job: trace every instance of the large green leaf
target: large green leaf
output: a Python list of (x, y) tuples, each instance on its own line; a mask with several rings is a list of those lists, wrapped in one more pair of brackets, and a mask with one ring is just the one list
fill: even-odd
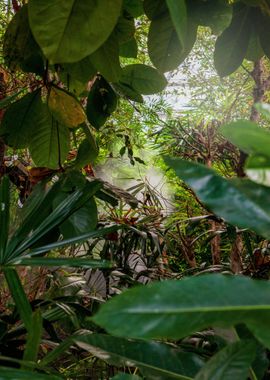
[(68, 90), (72, 92), (77, 95), (79, 95), (87, 90), (87, 85), (89, 81), (93, 79), (97, 72), (96, 68), (93, 66), (88, 56), (80, 61), (73, 63), (69, 63), (61, 65), (60, 77), (62, 82), (65, 83)]
[(116, 94), (110, 85), (105, 79), (101, 77), (97, 77), (89, 93), (87, 101), (87, 107), (86, 111), (87, 117), (92, 126), (98, 129), (103, 125), (104, 125), (109, 116), (114, 112), (117, 107), (118, 100)]
[(171, 0), (166, 0), (167, 5), (170, 13), (171, 18), (179, 39), (181, 46), (185, 47), (186, 36), (187, 32), (187, 14), (186, 1), (184, 0), (177, 0), (179, 1)]
[(132, 38), (132, 39), (123, 44), (120, 45), (120, 56), (124, 57), (133, 58), (137, 58), (138, 50), (138, 46), (135, 38)]
[(174, 169), (178, 177), (187, 183), (197, 194), (200, 199), (204, 203), (214, 212), (230, 223), (245, 228), (249, 228), (261, 235), (266, 237), (270, 237), (270, 192), (268, 188), (248, 180), (241, 180), (237, 179), (231, 180), (227, 180), (216, 174), (216, 172), (202, 165), (175, 158), (166, 158), (165, 161), (170, 167)]
[[(131, 289), (112, 299), (102, 306), (99, 311), (92, 319), (111, 334), (126, 337), (149, 338), (164, 338), (177, 339), (182, 338), (200, 330), (214, 326), (229, 327), (241, 323), (246, 323), (259, 340), (263, 342), (266, 346), (270, 348), (270, 330), (269, 326), (270, 308), (270, 283), (262, 280), (258, 281), (243, 277), (228, 276), (219, 275), (206, 275), (175, 281), (164, 281)], [(193, 291), (197, 288), (201, 291)]]
[(50, 89), (48, 97), (48, 106), (55, 119), (60, 123), (67, 126), (71, 128), (76, 127), (81, 124), (86, 120), (86, 116), (84, 112), (83, 108), (77, 99), (71, 94), (58, 87), (52, 86)]
[(60, 167), (68, 155), (70, 144), (70, 133), (68, 128), (55, 120), (50, 113), (47, 105), (40, 100), (32, 111), (36, 121), (34, 134), (33, 132), (29, 138), (29, 150), (33, 160), (37, 166), (44, 167), (50, 167), (48, 168), (56, 169)]
[(29, 15), (31, 28), (35, 38), (41, 47), (46, 57), (53, 63), (75, 62), (80, 60), (97, 50), (106, 40), (114, 29), (121, 11), (122, 4), (122, 0), (90, 0), (86, 1), (76, 0), (57, 1), (53, 0), (29, 0)]
[(148, 95), (156, 93), (162, 91), (166, 87), (167, 83), (165, 76), (152, 67), (146, 65), (140, 64), (131, 64), (133, 65), (128, 65), (124, 67), (122, 71), (122, 75), (120, 79), (120, 83), (126, 85), (130, 86), (132, 88), (137, 92), (141, 94)]
[(130, 15), (134, 17), (138, 17), (142, 15), (144, 13), (143, 4), (143, 0), (123, 0), (123, 7)]
[(106, 358), (107, 363), (120, 367), (126, 366), (130, 363), (139, 368), (145, 374), (147, 378), (160, 378), (186, 380), (191, 379), (198, 371), (204, 363), (200, 357), (192, 353), (181, 352), (163, 344), (153, 342), (137, 341), (100, 334), (93, 334), (89, 335), (84, 335), (74, 338), (74, 342), (88, 351), (101, 358)]
[(168, 10), (167, 5), (165, 0), (144, 0), (144, 10), (148, 18), (151, 20), (159, 18), (165, 14)]
[(61, 380), (62, 378), (54, 375), (50, 375), (38, 373), (36, 372), (34, 373), (30, 371), (25, 371), (20, 369), (16, 369), (7, 367), (0, 367), (0, 380), (28, 380), (32, 378), (36, 380)]
[(0, 263), (2, 263), (5, 255), (5, 252), (8, 239), (9, 231), (9, 223), (10, 201), (10, 192), (9, 179), (6, 175), (1, 179), (0, 186), (0, 225), (1, 226), (0, 233)]
[(134, 18), (131, 17), (127, 15), (123, 14), (119, 19), (114, 31), (115, 34), (119, 43), (120, 44), (124, 43), (128, 41), (134, 37), (135, 31), (135, 27)]
[(248, 47), (251, 34), (251, 29), (250, 25), (252, 21), (251, 19), (252, 11), (250, 8), (241, 4), (236, 4), (234, 8), (232, 21), (230, 25), (217, 39), (215, 49), (214, 55), (215, 67), (219, 75), (222, 77), (229, 75), (235, 71), (241, 64), (246, 54)]
[(179, 66), (182, 61), (183, 54), (184, 48), (181, 44), (169, 14), (166, 13), (161, 17), (153, 20), (151, 23), (148, 36), (148, 50), (150, 58), (152, 62), (161, 72), (165, 72), (170, 71), (175, 69)]
[(97, 70), (107, 81), (112, 82), (116, 82), (119, 80), (121, 73), (121, 69), (119, 57), (119, 43), (114, 32), (105, 42), (101, 47), (88, 57), (88, 59), (91, 63)]
[(25, 89), (21, 89), (17, 92), (16, 92), (13, 94), (9, 96), (7, 96), (0, 100), (0, 110), (5, 108), (7, 107), (15, 101), (18, 97), (24, 90)]
[(3, 51), (5, 62), (9, 68), (13, 71), (20, 68), (24, 71), (42, 74), (44, 70), (44, 65), (42, 52), (33, 37), (30, 28), (28, 20), (28, 8), (25, 4), (15, 15), (7, 27), (4, 38)]
[(224, 137), (225, 137), (232, 143), (245, 152), (249, 154), (256, 154), (263, 155), (270, 158), (270, 153), (269, 149), (270, 141), (270, 132), (267, 130), (250, 121), (244, 120), (238, 120), (238, 121), (227, 124), (221, 127), (220, 131)]
[(114, 82), (113, 87), (119, 94), (125, 98), (126, 98), (139, 103), (143, 103), (144, 101), (142, 95), (136, 91), (130, 86), (126, 84), (120, 83), (115, 83)]
[(220, 380), (242, 380), (248, 378), (249, 368), (255, 356), (256, 352), (256, 342), (252, 341), (246, 341), (244, 340), (230, 344), (223, 349), (211, 358), (195, 377), (195, 380), (207, 380), (211, 379)]
[(36, 362), (37, 360), (39, 350), (42, 336), (43, 325), (42, 324), (42, 318), (40, 310), (37, 310), (33, 313), (32, 318), (32, 323), (31, 328), (28, 332), (26, 344), (24, 352), (23, 359), (25, 361)]
[(27, 146), (32, 129), (38, 121), (37, 116), (34, 110), (39, 106), (40, 100), (40, 89), (35, 91), (26, 95), (10, 106), (5, 113), (3, 119), (1, 123), (0, 131), (0, 135), (4, 137), (6, 144), (11, 146), (15, 148), (23, 148), (27, 147)]
[(78, 149), (78, 151), (74, 165), (76, 167), (81, 168), (89, 164), (93, 164), (98, 155), (98, 148), (96, 144), (96, 142), (93, 136), (91, 141), (89, 138), (84, 139), (81, 143)]

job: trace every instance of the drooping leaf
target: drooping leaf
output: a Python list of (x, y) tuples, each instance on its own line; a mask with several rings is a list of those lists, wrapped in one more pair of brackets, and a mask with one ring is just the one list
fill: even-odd
[(176, 1), (172, 0), (166, 0), (167, 6), (169, 10), (171, 19), (172, 21), (180, 42), (181, 46), (184, 48), (185, 46), (187, 30), (187, 14), (186, 1), (184, 0), (180, 0)]
[(51, 112), (56, 120), (60, 123), (69, 127), (75, 127), (81, 124), (86, 120), (86, 116), (82, 107), (78, 100), (71, 94), (57, 87), (53, 86), (50, 89), (48, 97), (48, 105)]
[(143, 0), (123, 0), (123, 7), (131, 16), (135, 17), (135, 18), (140, 16), (144, 13), (143, 4)]
[[(104, 328), (113, 335), (138, 338), (152, 338), (179, 339), (203, 329), (215, 326), (228, 327), (241, 323), (245, 323), (259, 340), (268, 347), (270, 346), (270, 331), (268, 322), (270, 314), (270, 284), (266, 281), (260, 281), (238, 276), (210, 275), (186, 278), (178, 281), (172, 280), (154, 283), (146, 286), (142, 286), (128, 290), (104, 304), (93, 318), (96, 323)], [(194, 289), (200, 289), (200, 292), (194, 292)]]
[(10, 106), (5, 113), (3, 119), (1, 123), (0, 131), (0, 135), (3, 136), (6, 143), (8, 145), (15, 148), (26, 148), (29, 141), (29, 136), (33, 127), (38, 121), (38, 116), (35, 111), (38, 106), (40, 102), (40, 89), (35, 91), (26, 95)]
[(144, 0), (144, 10), (147, 16), (150, 20), (153, 20), (161, 17), (166, 13), (168, 12), (167, 3), (166, 5), (166, 0)]
[(213, 356), (195, 377), (195, 380), (207, 380), (211, 379), (220, 380), (242, 380), (248, 378), (249, 368), (255, 356), (256, 350), (256, 342), (252, 341), (246, 341), (244, 340), (230, 344)]
[(137, 58), (138, 50), (137, 42), (136, 42), (135, 38), (133, 38), (131, 39), (125, 43), (120, 45), (120, 56), (124, 57), (133, 58)]
[(88, 60), (105, 79), (110, 82), (116, 82), (119, 80), (121, 73), (121, 68), (119, 58), (119, 45), (118, 40), (114, 32), (105, 42), (103, 45), (87, 58), (84, 60)]
[(232, 22), (229, 26), (217, 39), (215, 49), (214, 55), (215, 67), (219, 75), (222, 77), (229, 75), (235, 71), (241, 64), (246, 55), (252, 30), (250, 26), (252, 14), (250, 8), (241, 4), (234, 5)]
[(59, 74), (62, 82), (65, 84), (69, 91), (73, 92), (74, 94), (79, 95), (86, 91), (88, 82), (94, 78), (97, 73), (97, 69), (91, 64), (89, 57), (87, 57), (82, 60), (78, 62), (73, 63), (69, 63), (61, 65), (61, 70)]
[(95, 51), (104, 43), (114, 29), (121, 11), (122, 4), (122, 0), (101, 0), (97, 1), (93, 0), (84, 1), (76, 0), (68, 0), (64, 2), (56, 2), (53, 0), (29, 0), (29, 15), (31, 28), (36, 40), (41, 47), (46, 57), (53, 63), (63, 63), (79, 61)]
[(44, 62), (42, 53), (31, 32), (28, 20), (28, 6), (24, 5), (15, 15), (9, 24), (6, 30), (4, 38), (3, 51), (5, 62), (9, 68), (13, 71), (20, 69), (27, 72), (33, 72), (42, 75), (44, 68)]
[(101, 77), (97, 77), (89, 93), (87, 101), (87, 107), (86, 111), (89, 122), (97, 129), (104, 125), (109, 116), (114, 112), (117, 106), (117, 96), (116, 94), (110, 85), (105, 79)]
[(133, 65), (128, 65), (124, 67), (122, 71), (122, 75), (119, 82), (129, 86), (139, 93), (146, 95), (154, 94), (163, 90), (167, 86), (167, 81), (164, 75), (160, 73), (155, 69), (149, 66), (141, 64), (131, 64)]
[(232, 18), (232, 6), (225, 0), (209, 0), (205, 2), (198, 1), (191, 0), (193, 1), (188, 1), (187, 5), (191, 16), (194, 22), (195, 22), (199, 25), (206, 26), (211, 28), (213, 33), (219, 34), (230, 25)]
[(92, 135), (92, 139), (87, 138), (82, 141), (78, 149), (78, 151), (74, 165), (76, 167), (81, 168), (85, 166), (85, 165), (92, 164), (97, 157), (98, 155), (98, 149), (94, 138)]
[(37, 166), (46, 167), (53, 169), (57, 169), (63, 162), (66, 158), (69, 151), (70, 135), (68, 128), (64, 125), (61, 124), (54, 119), (49, 111), (48, 106), (44, 103), (40, 100), (36, 105), (34, 109), (32, 109), (32, 114), (35, 118), (36, 122), (35, 127), (35, 133), (32, 133), (29, 137), (29, 150), (33, 160)]
[(126, 84), (120, 83), (114, 83), (113, 86), (115, 90), (119, 93), (119, 95), (123, 96), (123, 97), (139, 103), (143, 103), (144, 101), (142, 95), (136, 91), (130, 86)]

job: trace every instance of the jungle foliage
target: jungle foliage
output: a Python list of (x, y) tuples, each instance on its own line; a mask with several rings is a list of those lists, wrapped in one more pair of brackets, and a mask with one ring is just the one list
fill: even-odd
[[(0, 79), (0, 178), (0, 255), (2, 298), (8, 291), (14, 300), (0, 313), (0, 379), (27, 379), (32, 376), (38, 379), (87, 378), (138, 379), (266, 379), (268, 375), (270, 342), (269, 317), (270, 310), (269, 282), (248, 277), (259, 277), (260, 268), (269, 269), (268, 247), (254, 251), (259, 240), (267, 244), (270, 237), (269, 176), (270, 106), (266, 103), (270, 82), (263, 69), (269, 65), (270, 2), (266, 0), (176, 0), (36, 0), (20, 1), (4, 2), (3, 13), (7, 22), (0, 25), (3, 37)], [(180, 220), (164, 229), (158, 194), (150, 185), (138, 183), (125, 191), (95, 176), (95, 167), (103, 142), (122, 140), (119, 156), (126, 156), (131, 165), (143, 165), (144, 161), (135, 150), (130, 131), (116, 125), (118, 116), (128, 124), (130, 117), (121, 115), (130, 107), (143, 113), (145, 97), (162, 92), (168, 84), (170, 73), (189, 58), (202, 26), (209, 29), (215, 37), (214, 58), (216, 73), (225, 80), (248, 60), (248, 76), (254, 83), (249, 120), (236, 120), (230, 106), (225, 117), (192, 128), (181, 121), (161, 120), (156, 112), (147, 115), (162, 126), (156, 135), (167, 154), (163, 164), (173, 180), (180, 179), (183, 187), (181, 196), (193, 200), (188, 202), (199, 209), (198, 214), (189, 215), (187, 226), (200, 235), (189, 240), (179, 226)], [(205, 230), (200, 223), (207, 222), (211, 228), (209, 239), (212, 261), (223, 274), (200, 274), (193, 247)], [(165, 252), (173, 240), (170, 234), (175, 228), (187, 263), (194, 270), (186, 278), (182, 272), (172, 276), (170, 252)], [(28, 267), (50, 270), (42, 290), (33, 295), (25, 282)], [(227, 238), (231, 246), (230, 267), (222, 266), (220, 247)], [(14, 184), (18, 187), (21, 207), (18, 219), (14, 218)], [(245, 267), (241, 255), (243, 245), (251, 258), (251, 264)], [(20, 152), (24, 160), (8, 157)], [(89, 286), (100, 289), (89, 296)], [(138, 200), (135, 195), (144, 191), (143, 200)], [(260, 113), (264, 121), (258, 125)], [(136, 273), (137, 264), (143, 269)]]

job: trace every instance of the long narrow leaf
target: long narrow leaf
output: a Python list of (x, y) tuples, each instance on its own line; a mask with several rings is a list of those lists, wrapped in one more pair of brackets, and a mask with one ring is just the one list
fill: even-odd
[(55, 258), (45, 257), (39, 258), (20, 258), (13, 261), (13, 265), (28, 266), (51, 266), (70, 267), (93, 268), (108, 268), (112, 267), (112, 263), (108, 261), (102, 260), (97, 260), (85, 258), (69, 258), (63, 257)]
[(6, 367), (0, 367), (0, 380), (27, 380), (31, 379), (40, 380), (59, 380), (63, 378), (56, 376), (52, 375), (48, 375), (29, 371), (20, 370)]
[(87, 184), (82, 190), (78, 190), (70, 195), (56, 207), (53, 211), (33, 232), (33, 233), (22, 242), (19, 247), (16, 248), (15, 252), (9, 252), (9, 259), (17, 257), (22, 253), (29, 248), (42, 237), (51, 230), (55, 227), (59, 225), (69, 216), (77, 210), (99, 190), (102, 185), (98, 182), (92, 182)]
[(9, 228), (9, 210), (10, 206), (9, 191), (9, 181), (8, 177), (4, 176), (2, 179), (0, 187), (0, 263), (2, 263), (5, 255), (6, 246), (8, 238)]
[[(32, 324), (31, 328), (28, 333), (27, 338), (26, 345), (24, 353), (23, 360), (27, 361), (36, 362), (37, 358), (42, 335), (42, 328), (43, 330), (42, 322), (42, 318), (40, 310), (36, 310), (32, 317)], [(24, 369), (27, 366), (23, 366)]]
[(4, 268), (4, 274), (10, 291), (21, 318), (28, 332), (31, 331), (32, 325), (32, 310), (29, 302), (27, 298), (20, 280), (18, 275), (15, 269), (11, 268)]

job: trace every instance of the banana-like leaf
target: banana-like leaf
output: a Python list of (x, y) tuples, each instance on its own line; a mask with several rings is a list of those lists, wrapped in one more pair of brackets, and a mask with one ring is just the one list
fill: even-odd
[[(96, 323), (114, 335), (138, 338), (164, 338), (179, 339), (198, 331), (213, 326), (230, 327), (244, 322), (257, 338), (266, 346), (270, 348), (270, 330), (269, 326), (270, 310), (270, 282), (258, 281), (247, 278), (212, 274), (189, 278), (178, 281), (165, 281), (131, 289), (102, 305), (99, 311), (92, 319)], [(201, 289), (195, 292), (194, 289)]]

